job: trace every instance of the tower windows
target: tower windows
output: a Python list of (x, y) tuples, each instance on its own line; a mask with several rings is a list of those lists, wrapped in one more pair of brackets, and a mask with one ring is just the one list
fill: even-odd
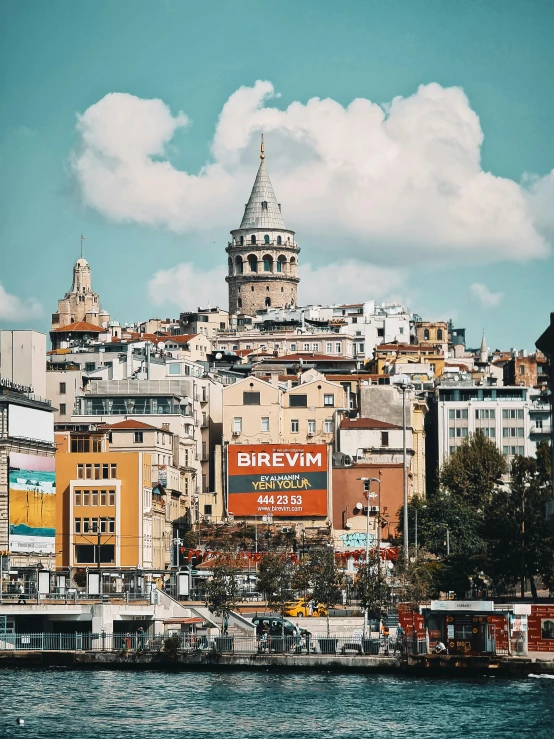
[(254, 287), (253, 284), (251, 287), (251, 291), (254, 292)]
[(239, 308), (242, 308), (242, 298), (239, 297), (237, 303)]
[(233, 273), (233, 263), (232, 258), (229, 258), (228, 261), (229, 275), (232, 275)]
[(282, 243), (282, 239), (280, 235), (278, 235), (277, 238), (277, 245), (281, 245)]
[[(258, 261), (256, 256), (254, 255), (248, 255), (248, 260), (251, 272), (257, 272), (257, 263)], [(251, 237), (254, 238), (256, 237)]]
[(265, 272), (272, 272), (273, 270), (273, 258), (269, 255), (264, 255), (263, 259), (264, 271)]
[(237, 256), (235, 259), (236, 274), (243, 274), (243, 261), (241, 257)]
[(267, 201), (262, 201), (261, 206), (262, 206), (262, 210), (266, 210), (268, 209), (268, 205)]
[(266, 297), (265, 300), (265, 305), (266, 307), (270, 307), (271, 305), (271, 299), (270, 297)]
[(251, 242), (252, 244), (256, 244), (256, 237), (255, 235), (251, 235)]
[(270, 242), (270, 238), (268, 234), (265, 234), (264, 237), (264, 242), (265, 244), (269, 244)]
[(442, 329), (438, 329), (437, 332), (437, 340), (442, 341), (443, 339), (443, 333)]
[(286, 257), (282, 255), (278, 257), (277, 261), (276, 272), (281, 273), (285, 271), (284, 266), (286, 262)]
[(424, 340), (427, 341), (430, 339), (430, 333), (428, 329), (425, 329), (424, 332)]
[(244, 245), (244, 235), (241, 235), (240, 238), (240, 244), (243, 245)]

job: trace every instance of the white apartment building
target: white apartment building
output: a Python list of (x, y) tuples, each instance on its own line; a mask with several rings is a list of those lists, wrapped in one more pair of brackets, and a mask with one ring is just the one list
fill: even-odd
[(218, 336), (215, 342), (216, 351), (224, 352), (251, 351), (257, 353), (269, 353), (279, 356), (286, 356), (292, 354), (312, 353), (348, 357), (354, 357), (354, 343), (351, 336), (339, 334), (333, 331), (321, 331), (315, 330), (303, 332), (300, 328), (281, 331), (266, 331), (252, 330), (224, 336)]
[(509, 462), (517, 455), (535, 456), (537, 444), (541, 439), (547, 439), (550, 431), (551, 418), (548, 404), (539, 391), (522, 386), (505, 387), (478, 386), (468, 383), (456, 383), (451, 385), (444, 384), (438, 385), (436, 400), (438, 443), (438, 461), (441, 466), (455, 451), (466, 438), (478, 430), (493, 441)]

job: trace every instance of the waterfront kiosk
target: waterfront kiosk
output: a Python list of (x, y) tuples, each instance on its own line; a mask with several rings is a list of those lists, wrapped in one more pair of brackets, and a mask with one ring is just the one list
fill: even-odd
[(423, 616), (428, 640), (428, 651), (432, 652), (440, 640), (446, 645), (449, 654), (459, 654), (476, 656), (496, 654), (503, 651), (509, 653), (508, 627), (512, 606), (496, 607), (493, 601), (466, 601), (434, 600), (427, 606), (421, 606), (420, 611)]

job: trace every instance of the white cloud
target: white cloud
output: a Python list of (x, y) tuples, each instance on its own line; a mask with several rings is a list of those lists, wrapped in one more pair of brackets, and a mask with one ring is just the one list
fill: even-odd
[(23, 300), (16, 296), (7, 292), (4, 287), (0, 284), (0, 320), (16, 322), (25, 322), (41, 317), (43, 312), (42, 306), (36, 298), (30, 298)]
[(475, 283), (470, 286), (470, 290), (473, 296), (478, 299), (483, 307), (488, 308), (498, 307), (504, 296), (503, 292), (493, 293), (486, 285), (479, 283)]
[[(375, 266), (353, 261), (348, 261), (314, 268), (309, 263), (302, 266), (301, 281), (297, 291), (300, 305), (315, 304), (327, 304), (339, 302), (360, 302), (371, 299), (380, 300), (402, 300), (405, 283), (405, 273), (400, 270)], [(148, 293), (151, 304), (159, 307), (173, 305), (182, 310), (194, 310), (197, 306), (217, 305), (226, 308), (228, 301), (224, 269), (219, 267), (204, 271), (191, 263), (182, 263), (174, 267), (157, 271), (148, 284)]]
[(175, 169), (166, 152), (175, 131), (189, 122), (184, 112), (174, 116), (162, 100), (144, 100), (125, 93), (111, 93), (86, 110), (78, 119), (79, 144), (72, 157), (72, 166), (85, 203), (114, 221), (130, 221), (164, 227), (178, 232), (237, 227), (254, 178), (259, 133), (266, 134), (266, 162), (287, 223), (299, 233), (299, 239), (317, 237), (319, 251), (347, 251), (349, 258), (391, 265), (425, 259), (441, 262), (521, 261), (549, 256), (549, 246), (543, 230), (550, 213), (547, 178), (527, 178), (525, 186), (483, 170), (479, 161), (483, 135), (478, 118), (461, 88), (444, 88), (435, 83), (420, 87), (414, 94), (381, 107), (367, 99), (355, 99), (346, 108), (332, 100), (313, 98), (306, 103), (294, 102), (283, 111), (270, 104), (275, 92), (270, 82), (259, 81), (232, 94), (221, 110), (212, 145), (212, 159), (196, 174)]
[(148, 284), (148, 294), (151, 303), (156, 306), (177, 306), (181, 311), (194, 310), (198, 307), (205, 307), (209, 304), (213, 307), (218, 306), (226, 308), (228, 303), (224, 268), (217, 267), (211, 270), (202, 271), (190, 263), (181, 263), (174, 267), (157, 271)]

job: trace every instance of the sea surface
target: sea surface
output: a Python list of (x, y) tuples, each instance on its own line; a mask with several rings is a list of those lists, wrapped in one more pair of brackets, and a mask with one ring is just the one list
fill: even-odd
[[(267, 739), (397, 737), (450, 739), (470, 737), (506, 739), (528, 737), (539, 739), (554, 737), (554, 680), (545, 678), (455, 680), (421, 679), (404, 677), (344, 675), (303, 673), (282, 674), (258, 673), (84, 672), (57, 670), (5, 670), (0, 670), (0, 738), (91, 739), (145, 737), (174, 739)], [(16, 726), (17, 716), (25, 719), (25, 726)]]

